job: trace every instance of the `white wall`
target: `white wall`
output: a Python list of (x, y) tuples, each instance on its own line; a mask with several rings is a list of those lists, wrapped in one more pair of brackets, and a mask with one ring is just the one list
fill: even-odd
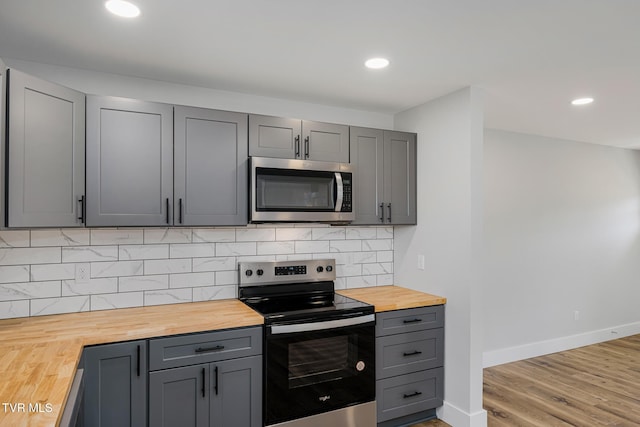
[[(485, 211), (484, 216), (485, 255), (486, 261), (484, 327), (485, 367), (575, 347), (640, 332), (640, 285), (640, 152), (577, 142), (492, 130), (486, 130), (484, 142)], [(579, 312), (575, 321), (574, 311)]]
[[(482, 408), (482, 307), (481, 294), (482, 198), (482, 167), (483, 109), (481, 95), (476, 88), (467, 88), (396, 115), (395, 122), (396, 128), (418, 132), (417, 207), (418, 225), (414, 227), (395, 227), (395, 284), (447, 297), (445, 321), (445, 403), (438, 414), (443, 420), (457, 427), (486, 425), (486, 413)], [(424, 271), (416, 269), (419, 254), (425, 254), (426, 266)]]
[(7, 58), (3, 58), (8, 67), (12, 67), (46, 80), (52, 81), (88, 94), (128, 97), (143, 100), (250, 113), (262, 114), (379, 128), (389, 129), (393, 128), (393, 115), (387, 114), (280, 99), (178, 84), (159, 81), (37, 63)]

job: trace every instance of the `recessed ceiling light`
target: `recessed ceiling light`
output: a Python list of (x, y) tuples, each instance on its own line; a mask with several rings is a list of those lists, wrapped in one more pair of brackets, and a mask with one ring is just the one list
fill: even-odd
[(385, 58), (381, 58), (377, 57), (379, 58), (372, 58), (365, 61), (365, 65), (367, 68), (374, 69), (379, 69), (387, 67), (389, 65), (389, 61)]
[(136, 5), (127, 1), (121, 0), (110, 0), (105, 3), (105, 8), (112, 13), (116, 15), (121, 17), (132, 18), (139, 16), (140, 10)]
[(589, 97), (584, 97), (586, 98), (581, 98), (575, 99), (572, 101), (571, 102), (572, 105), (586, 105), (591, 103), (595, 100), (593, 98)]

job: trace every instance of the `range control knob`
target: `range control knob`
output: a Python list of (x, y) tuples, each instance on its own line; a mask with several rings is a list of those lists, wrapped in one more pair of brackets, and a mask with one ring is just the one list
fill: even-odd
[(262, 276), (264, 273), (265, 272), (261, 269), (258, 269), (256, 272), (256, 273), (258, 276)]
[(334, 268), (330, 265), (329, 264), (326, 268), (327, 273), (328, 272), (331, 272), (333, 269)]
[(324, 270), (322, 266), (318, 266), (316, 269), (316, 270), (318, 273), (322, 273)]
[(251, 269), (247, 269), (249, 270), (246, 270), (245, 274), (248, 278), (249, 277), (253, 275), (253, 271)]

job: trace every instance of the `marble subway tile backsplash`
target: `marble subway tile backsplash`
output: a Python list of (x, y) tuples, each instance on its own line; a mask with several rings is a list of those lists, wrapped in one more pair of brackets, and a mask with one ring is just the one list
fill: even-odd
[(336, 258), (336, 288), (388, 285), (393, 283), (393, 227), (333, 227), (321, 224), (292, 224), (272, 225), (264, 224), (244, 227), (204, 228), (130, 228), (0, 230), (0, 318), (26, 317), (62, 313), (203, 301), (237, 297), (237, 264), (241, 261), (267, 261)]

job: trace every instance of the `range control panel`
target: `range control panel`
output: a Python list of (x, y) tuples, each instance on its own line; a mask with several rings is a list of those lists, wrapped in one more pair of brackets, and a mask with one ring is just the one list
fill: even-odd
[(332, 281), (336, 279), (335, 264), (335, 259), (325, 259), (321, 260), (289, 261), (265, 262), (241, 262), (238, 264), (239, 280), (239, 286), (248, 286), (302, 282), (327, 281)]

